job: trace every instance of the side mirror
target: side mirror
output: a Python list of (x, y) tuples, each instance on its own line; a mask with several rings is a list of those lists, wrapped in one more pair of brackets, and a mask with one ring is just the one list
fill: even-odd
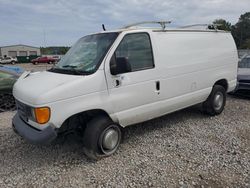
[(115, 57), (114, 55), (111, 59), (110, 64), (110, 70), (112, 75), (117, 75), (122, 73), (131, 72), (131, 66), (127, 59), (128, 58), (123, 57), (115, 58)]

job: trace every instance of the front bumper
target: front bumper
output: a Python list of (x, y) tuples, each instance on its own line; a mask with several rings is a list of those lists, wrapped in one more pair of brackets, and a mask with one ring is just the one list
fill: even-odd
[(17, 112), (13, 118), (12, 123), (12, 124), (14, 131), (25, 139), (31, 143), (36, 144), (47, 144), (54, 140), (57, 136), (57, 133), (55, 129), (50, 126), (42, 130), (38, 130), (32, 127), (21, 119), (18, 114)]

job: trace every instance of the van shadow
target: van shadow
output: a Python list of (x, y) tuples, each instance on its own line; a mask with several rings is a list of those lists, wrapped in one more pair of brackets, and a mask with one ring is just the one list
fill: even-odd
[[(28, 169), (32, 166), (32, 169), (51, 168), (59, 166), (63, 166), (64, 169), (71, 168), (75, 165), (80, 164), (86, 166), (93, 164), (95, 161), (90, 160), (84, 155), (81, 141), (74, 135), (70, 135), (64, 140), (61, 138), (57, 139), (56, 143), (51, 144), (46, 146), (36, 146), (28, 143), (20, 137), (16, 135), (12, 130), (10, 137), (12, 140), (12, 148), (7, 143), (3, 143), (0, 149), (0, 153), (3, 158), (7, 158), (8, 163), (5, 163), (1, 166), (4, 168), (11, 164), (12, 168), (17, 171), (21, 169), (16, 168), (22, 164), (22, 169)], [(164, 131), (169, 136), (173, 135), (177, 131), (172, 127), (184, 125), (180, 122), (184, 122), (190, 119), (194, 120), (202, 117), (207, 118), (199, 110), (199, 106), (194, 106), (189, 108), (179, 111), (145, 122), (124, 128), (124, 138), (122, 144), (124, 148), (128, 142), (133, 142), (133, 139), (141, 138), (142, 140), (145, 134), (150, 134), (154, 131)], [(115, 155), (119, 155), (113, 160), (118, 160), (120, 155), (123, 155), (121, 150)], [(167, 130), (171, 128), (171, 131)]]

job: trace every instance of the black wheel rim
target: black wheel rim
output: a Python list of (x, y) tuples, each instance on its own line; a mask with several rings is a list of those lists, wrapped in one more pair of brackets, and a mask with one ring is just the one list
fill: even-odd
[(12, 95), (12, 94), (7, 93), (4, 93), (0, 94), (0, 111), (4, 112), (5, 111), (12, 111), (16, 109), (15, 101), (13, 96)]

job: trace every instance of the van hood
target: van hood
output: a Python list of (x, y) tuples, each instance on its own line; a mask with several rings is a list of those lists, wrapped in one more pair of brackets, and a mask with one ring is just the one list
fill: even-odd
[(53, 102), (70, 98), (89, 93), (95, 92), (98, 88), (93, 87), (93, 85), (89, 84), (89, 79), (94, 76), (92, 75), (85, 76), (81, 75), (73, 75), (63, 74), (45, 71), (41, 72), (33, 72), (35, 73), (26, 72), (22, 74), (15, 84), (13, 88), (13, 94), (16, 99), (27, 104), (34, 106), (44, 105)]

